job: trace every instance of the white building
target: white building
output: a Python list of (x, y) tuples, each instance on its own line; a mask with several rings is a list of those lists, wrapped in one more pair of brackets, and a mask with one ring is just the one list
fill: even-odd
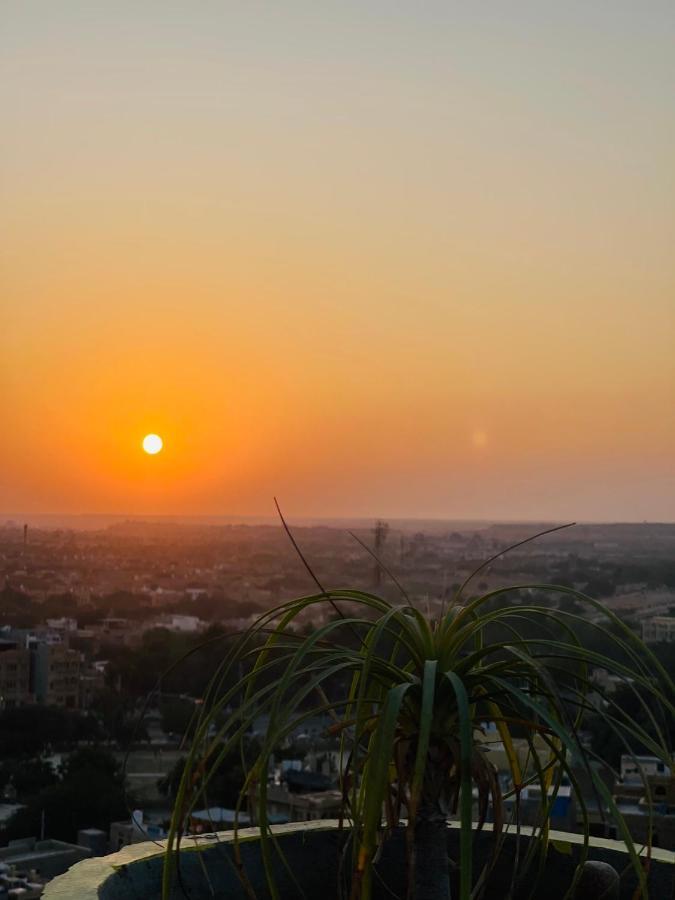
[(59, 618), (47, 618), (46, 623), (47, 627), (58, 632), (77, 632), (77, 620), (70, 617), (61, 617)]
[(642, 637), (645, 643), (671, 642), (675, 642), (675, 617), (665, 616), (655, 616), (642, 621)]
[(161, 618), (159, 625), (173, 631), (194, 633), (204, 630), (208, 624), (196, 616), (175, 614)]
[(673, 771), (661, 760), (658, 757), (646, 755), (636, 755), (635, 757), (624, 753), (621, 757), (621, 781), (632, 780), (642, 780), (643, 774), (645, 778), (652, 777), (670, 777)]

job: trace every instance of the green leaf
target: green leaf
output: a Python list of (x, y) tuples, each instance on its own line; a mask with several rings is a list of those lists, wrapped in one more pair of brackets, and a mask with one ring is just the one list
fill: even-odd
[(454, 672), (446, 672), (446, 676), (453, 688), (457, 702), (460, 739), (460, 778), (461, 782), (460, 803), (460, 820), (461, 824), (460, 841), (460, 900), (470, 900), (472, 883), (472, 795), (471, 780), (472, 724), (469, 713), (469, 700), (464, 684)]

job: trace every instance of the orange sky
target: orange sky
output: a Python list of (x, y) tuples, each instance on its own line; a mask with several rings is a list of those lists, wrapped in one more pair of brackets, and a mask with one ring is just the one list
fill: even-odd
[[(270, 514), (275, 493), (294, 514), (675, 520), (675, 110), (673, 106), (675, 10), (671, 3), (613, 3), (611, 14), (578, 3), (470, 9), (471, 4), (219, 4), (46, 4), (30, 0), (3, 3), (0, 45), (1, 106), (0, 513), (59, 512)], [(155, 458), (142, 453), (139, 442), (150, 430), (163, 435), (166, 449)]]

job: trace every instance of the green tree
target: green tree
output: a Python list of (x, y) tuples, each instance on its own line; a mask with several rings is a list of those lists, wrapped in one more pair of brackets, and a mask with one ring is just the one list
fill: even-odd
[(35, 757), (49, 748), (69, 747), (79, 741), (94, 740), (99, 736), (99, 727), (95, 718), (72, 711), (53, 707), (31, 706), (6, 710), (0, 713), (0, 757), (5, 758)]
[[(240, 752), (234, 751), (227, 754), (219, 763), (214, 771), (204, 794), (204, 805), (215, 805), (232, 808), (236, 805), (245, 781), (246, 775)], [(186, 757), (180, 757), (169, 772), (157, 782), (159, 792), (172, 800), (176, 799), (179, 787), (185, 771)], [(248, 739), (243, 746), (244, 759), (250, 764), (255, 758), (260, 749), (259, 744), (255, 741)]]
[(11, 783), (17, 793), (17, 798), (22, 801), (37, 794), (42, 790), (58, 781), (58, 777), (51, 764), (39, 758), (31, 759), (8, 760), (0, 766), (0, 789)]
[(160, 707), (162, 728), (165, 733), (182, 736), (187, 733), (195, 714), (195, 705), (194, 701), (187, 698), (169, 698), (163, 699)]
[(100, 748), (87, 748), (75, 752), (64, 763), (61, 774), (61, 780), (42, 789), (24, 808), (15, 813), (6, 826), (3, 837), (6, 841), (40, 834), (43, 820), (47, 837), (68, 841), (75, 841), (78, 830), (85, 827), (95, 827), (107, 831), (111, 821), (127, 818), (132, 799), (125, 795), (124, 783), (119, 764), (109, 752)]
[(116, 742), (121, 748), (126, 749), (133, 743), (147, 741), (148, 737), (147, 729), (144, 722), (139, 720), (139, 714), (136, 708), (135, 698), (107, 686), (96, 694), (92, 704), (91, 710), (99, 719), (103, 733), (108, 739)]

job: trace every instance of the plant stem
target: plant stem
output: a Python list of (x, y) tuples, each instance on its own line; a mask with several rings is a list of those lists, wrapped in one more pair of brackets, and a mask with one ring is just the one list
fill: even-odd
[(449, 878), (447, 844), (447, 829), (445, 820), (437, 817), (427, 818), (421, 815), (415, 827), (414, 837), (415, 845), (415, 900), (451, 900)]

